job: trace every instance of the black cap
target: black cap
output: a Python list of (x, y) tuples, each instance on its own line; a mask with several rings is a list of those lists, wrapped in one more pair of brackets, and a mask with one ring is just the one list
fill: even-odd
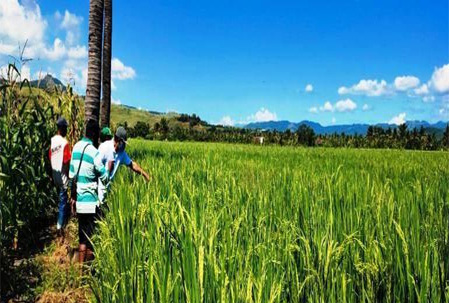
[(65, 118), (63, 117), (61, 117), (57, 120), (56, 125), (59, 127), (68, 127), (68, 124)]
[(120, 127), (117, 128), (115, 135), (117, 138), (125, 142), (126, 143), (127, 138), (127, 134), (125, 128), (120, 126)]

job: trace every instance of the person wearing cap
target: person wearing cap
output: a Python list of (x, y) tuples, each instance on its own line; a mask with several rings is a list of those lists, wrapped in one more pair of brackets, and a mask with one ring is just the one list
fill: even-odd
[(112, 133), (109, 127), (103, 127), (100, 134), (100, 142), (102, 143), (104, 142), (112, 139)]
[(52, 178), (58, 189), (59, 199), (59, 208), (57, 220), (57, 229), (59, 234), (63, 236), (63, 229), (67, 222), (69, 212), (67, 188), (68, 182), (68, 177), (71, 154), (70, 146), (66, 138), (68, 123), (62, 116), (56, 121), (57, 129), (57, 134), (51, 138), (51, 146), (49, 150), (49, 157), (52, 169)]
[[(131, 160), (125, 150), (127, 143), (127, 134), (125, 128), (121, 127), (118, 127), (115, 134), (113, 139), (104, 142), (99, 146), (99, 150), (100, 156), (104, 165), (108, 167), (110, 173), (109, 177), (109, 181), (112, 181), (120, 165), (125, 165), (135, 172), (141, 175), (148, 181), (150, 180), (148, 173), (143, 170), (136, 162)], [(101, 202), (103, 202), (108, 188), (110, 184), (103, 184), (100, 179), (98, 187), (99, 191), (98, 195)]]

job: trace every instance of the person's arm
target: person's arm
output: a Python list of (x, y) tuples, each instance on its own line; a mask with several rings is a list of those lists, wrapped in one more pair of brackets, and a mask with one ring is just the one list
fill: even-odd
[(71, 160), (71, 153), (69, 144), (66, 144), (64, 148), (63, 155), (63, 162), (62, 171), (65, 175), (66, 174), (68, 173)]
[(103, 184), (107, 184), (109, 180), (109, 172), (107, 168), (103, 163), (100, 153), (97, 152), (96, 157), (95, 155), (94, 162), (95, 170), (99, 178)]
[(145, 178), (147, 182), (150, 181), (150, 178), (147, 172), (146, 172), (135, 162), (130, 159), (126, 152), (123, 152), (123, 163), (136, 173), (140, 174), (141, 175)]
[(150, 180), (150, 178), (147, 172), (144, 171), (136, 162), (132, 161), (130, 166), (129, 166), (134, 172), (139, 174), (143, 176), (146, 180), (148, 183)]

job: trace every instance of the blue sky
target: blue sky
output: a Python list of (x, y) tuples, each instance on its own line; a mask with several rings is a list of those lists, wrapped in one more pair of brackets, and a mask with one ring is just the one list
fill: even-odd
[[(313, 120), (325, 125), (362, 122), (369, 123), (386, 122), (399, 123), (405, 120), (449, 121), (449, 9), (447, 0), (423, 1), (203, 1), (116, 1), (114, 5), (113, 28), (113, 101), (151, 110), (195, 113), (211, 123), (234, 124), (268, 120)], [(35, 59), (23, 68), (23, 73), (33, 78), (48, 72), (65, 81), (71, 81), (80, 93), (85, 93), (87, 58), (88, 0), (0, 0), (0, 51), (0, 66), (5, 65), (9, 59), (8, 54), (17, 54), (17, 44), (29, 39), (26, 55)]]

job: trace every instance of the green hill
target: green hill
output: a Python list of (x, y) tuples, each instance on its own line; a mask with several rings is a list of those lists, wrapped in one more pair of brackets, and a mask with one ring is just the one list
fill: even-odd
[[(180, 114), (172, 112), (167, 113), (163, 113), (154, 111), (149, 111), (136, 108), (131, 106), (123, 105), (112, 104), (111, 109), (111, 120), (113, 124), (117, 125), (121, 124), (122, 126), (126, 122), (128, 126), (133, 127), (138, 121), (148, 123), (152, 128), (157, 123), (161, 121), (162, 117), (166, 119), (170, 128), (178, 126), (182, 128), (189, 128), (189, 123), (181, 118), (184, 117), (191, 117), (184, 114)], [(193, 127), (196, 130), (200, 130), (210, 127), (207, 123), (203, 121), (197, 124)]]
[(145, 122), (151, 125), (155, 124), (155, 123), (160, 121), (162, 117), (168, 118), (168, 115), (161, 113), (151, 112), (144, 110), (140, 110), (136, 108), (128, 106), (112, 104), (111, 111), (111, 121), (115, 124), (123, 124), (126, 122), (129, 126), (133, 126), (139, 121)]

